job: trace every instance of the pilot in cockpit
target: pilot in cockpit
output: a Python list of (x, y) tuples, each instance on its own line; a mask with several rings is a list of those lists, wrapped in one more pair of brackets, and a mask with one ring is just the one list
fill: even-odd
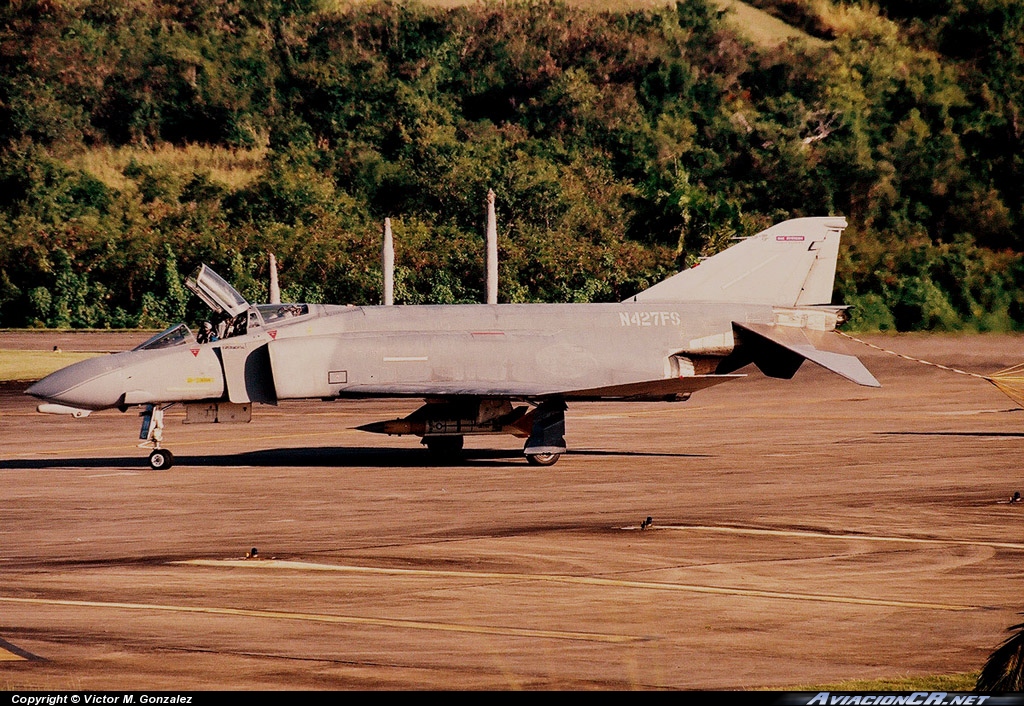
[(196, 335), (197, 342), (201, 344), (209, 343), (218, 339), (216, 332), (214, 332), (213, 327), (210, 321), (204, 321)]

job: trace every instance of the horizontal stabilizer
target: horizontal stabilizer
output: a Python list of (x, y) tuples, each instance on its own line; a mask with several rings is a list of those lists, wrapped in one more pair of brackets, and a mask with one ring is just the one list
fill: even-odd
[[(874, 387), (881, 387), (879, 383), (858, 358), (851, 355), (822, 350), (815, 346), (815, 342), (823, 343), (826, 332), (812, 331), (802, 328), (765, 324), (741, 323), (734, 322), (734, 326), (745, 343), (764, 344), (773, 347), (779, 347), (790, 353), (810, 361), (860, 385)], [(764, 371), (765, 361), (755, 358), (754, 362)], [(798, 361), (789, 375), (775, 375), (779, 377), (790, 377), (799, 365)]]

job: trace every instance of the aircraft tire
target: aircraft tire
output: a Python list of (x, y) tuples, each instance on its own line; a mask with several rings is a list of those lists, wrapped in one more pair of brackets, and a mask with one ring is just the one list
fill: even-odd
[(172, 467), (174, 459), (172, 453), (165, 449), (157, 449), (150, 453), (149, 460), (150, 467), (154, 470), (166, 470)]
[(539, 466), (553, 466), (559, 459), (562, 454), (556, 453), (541, 453), (539, 454), (527, 454), (526, 459), (530, 465)]

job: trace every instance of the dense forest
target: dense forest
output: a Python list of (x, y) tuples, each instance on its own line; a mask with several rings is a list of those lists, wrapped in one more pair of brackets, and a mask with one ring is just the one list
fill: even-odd
[(883, 0), (868, 4), (816, 0), (751, 0), (816, 39), (768, 47), (747, 41), (712, 0), (688, 0), (664, 7), (624, 2), (622, 11), (600, 12), (558, 2), (348, 3), (311, 0), (13, 0), (0, 4), (0, 327), (154, 327), (195, 314), (182, 286), (183, 274), (206, 261), (253, 300), (266, 300), (267, 253), (278, 256), (284, 299), (375, 304), (381, 299), (380, 248), (382, 220), (390, 216), (396, 243), (396, 303), (453, 303), (483, 301), (484, 201), (489, 188), (497, 193), (502, 301), (616, 301), (780, 219), (833, 213), (848, 217), (835, 298), (854, 306), (853, 326), (863, 330), (1024, 330), (1024, 4), (1016, 0)]

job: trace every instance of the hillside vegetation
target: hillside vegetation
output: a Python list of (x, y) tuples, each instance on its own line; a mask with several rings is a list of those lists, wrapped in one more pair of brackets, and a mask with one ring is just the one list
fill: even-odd
[(392, 219), (397, 251), (396, 300), (401, 303), (455, 303), (483, 300), (483, 203), (489, 187), (497, 192), (502, 301), (617, 301), (773, 222), (796, 216), (842, 214), (849, 219), (835, 299), (855, 305), (854, 325), (863, 329), (1024, 329), (1024, 5), (1014, 0), (893, 0), (867, 5), (810, 0), (757, 0), (751, 3), (814, 38), (755, 42), (738, 17), (711, 0), (673, 4), (626, 2), (601, 13), (577, 3), (352, 3), (305, 0), (218, 0), (194, 5), (158, 0), (17, 0), (0, 7), (0, 326), (151, 327), (190, 316), (181, 276), (206, 261), (254, 300), (266, 299), (267, 252), (279, 259), (285, 299), (376, 304), (380, 300), (379, 231), (384, 217)]

